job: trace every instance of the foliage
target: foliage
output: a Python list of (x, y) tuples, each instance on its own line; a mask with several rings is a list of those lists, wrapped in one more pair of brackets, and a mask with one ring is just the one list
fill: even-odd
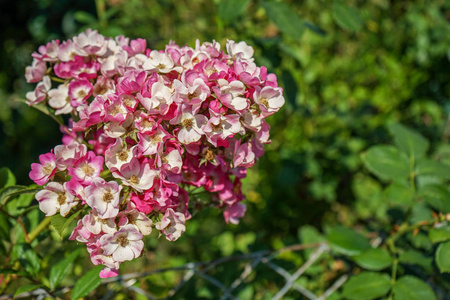
[[(226, 227), (217, 213), (205, 209), (200, 211), (187, 229), (185, 236), (172, 245), (159, 238), (157, 243), (150, 242), (140, 262), (124, 266), (123, 273), (169, 266), (179, 266), (190, 261), (204, 261), (228, 255), (281, 247), (298, 242), (311, 243), (327, 240), (334, 251), (297, 280), (299, 284), (319, 293), (325, 291), (333, 279), (344, 273), (353, 274), (342, 289), (332, 295), (333, 299), (371, 299), (376, 296), (398, 299), (445, 299), (449, 290), (448, 259), (450, 228), (448, 224), (450, 151), (448, 47), (450, 40), (447, 13), (449, 8), (445, 1), (302, 1), (160, 1), (43, 1), (21, 0), (8, 3), (9, 9), (2, 10), (1, 52), (0, 71), (0, 117), (2, 132), (0, 136), (0, 166), (8, 166), (16, 176), (6, 169), (0, 171), (1, 196), (0, 239), (1, 289), (8, 295), (43, 287), (52, 293), (64, 286), (73, 287), (78, 279), (87, 273), (90, 263), (84, 255), (68, 259), (77, 247), (66, 241), (69, 230), (62, 232), (63, 242), (52, 226), (50, 234), (35, 230), (44, 221), (31, 194), (22, 194), (28, 181), (29, 166), (61, 140), (58, 125), (52, 120), (12, 98), (20, 98), (31, 89), (22, 78), (31, 53), (38, 45), (56, 38), (65, 39), (88, 27), (97, 28), (104, 35), (122, 34), (133, 37), (145, 37), (152, 49), (159, 49), (171, 39), (182, 44), (215, 39), (222, 43), (227, 39), (244, 40), (254, 47), (257, 64), (269, 66), (269, 71), (277, 74), (285, 89), (287, 107), (271, 119), (272, 143), (256, 168), (252, 169), (244, 185), (248, 207), (247, 216), (238, 226)], [(152, 275), (138, 281), (136, 285), (155, 295), (164, 295), (182, 278), (178, 273)], [(280, 288), (280, 278), (259, 268), (250, 292), (241, 290), (250, 299), (264, 299), (265, 295)], [(212, 299), (220, 296), (220, 291), (199, 280), (178, 291), (178, 297)], [(302, 255), (293, 253), (283, 256), (290, 271), (312, 253), (308, 250)], [(231, 284), (238, 266), (229, 264), (213, 272)], [(64, 277), (52, 269), (63, 261), (70, 262)], [(368, 278), (374, 283), (363, 290), (358, 286)], [(96, 297), (106, 294), (105, 285), (96, 288)], [(227, 2), (239, 2), (239, 6), (232, 10)], [(131, 297), (133, 292), (121, 290), (123, 297)], [(285, 299), (299, 296), (290, 292)]]

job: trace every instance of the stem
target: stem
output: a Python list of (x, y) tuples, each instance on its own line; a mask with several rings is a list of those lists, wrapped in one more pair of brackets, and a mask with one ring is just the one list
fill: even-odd
[(105, 4), (104, 0), (95, 0), (96, 8), (97, 12), (97, 16), (101, 27), (104, 28), (107, 26), (107, 21), (104, 16), (105, 10)]
[(28, 234), (29, 242), (30, 243), (45, 229), (47, 228), (51, 221), (51, 218), (49, 217), (44, 218), (39, 225), (32, 231)]

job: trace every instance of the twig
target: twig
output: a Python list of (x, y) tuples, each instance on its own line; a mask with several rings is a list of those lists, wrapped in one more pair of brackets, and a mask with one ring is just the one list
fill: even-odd
[(333, 293), (338, 289), (347, 281), (348, 277), (348, 275), (347, 274), (343, 274), (339, 279), (335, 281), (333, 285), (325, 291), (323, 295), (316, 300), (324, 300), (326, 299)]

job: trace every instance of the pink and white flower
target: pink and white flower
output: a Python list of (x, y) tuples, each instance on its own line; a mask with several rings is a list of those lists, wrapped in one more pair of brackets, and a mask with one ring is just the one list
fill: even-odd
[(48, 154), (43, 154), (39, 156), (40, 164), (32, 163), (31, 168), (31, 172), (30, 170), (29, 176), (35, 183), (39, 185), (43, 185), (48, 182), (51, 177), (53, 177), (56, 171), (56, 159), (54, 153), (46, 153)]
[(172, 241), (176, 240), (184, 233), (186, 229), (185, 224), (185, 215), (179, 212), (175, 212), (172, 208), (168, 208), (160, 222), (156, 224), (156, 228), (161, 231), (165, 234), (167, 240)]
[(143, 234), (137, 231), (135, 227), (131, 224), (127, 224), (119, 229), (116, 233), (103, 235), (100, 240), (100, 244), (104, 250), (104, 255), (110, 255), (114, 260), (118, 262), (129, 261), (140, 256), (144, 246), (143, 240)]
[(97, 177), (91, 182), (89, 186), (85, 188), (86, 202), (90, 207), (96, 210), (100, 218), (105, 219), (113, 218), (118, 215), (119, 209), (120, 191), (122, 190), (122, 186), (119, 186), (117, 182), (113, 181), (107, 182), (102, 178)]
[(44, 212), (46, 216), (50, 216), (55, 215), (59, 210), (61, 215), (61, 216), (65, 217), (70, 211), (70, 209), (78, 204), (77, 200), (74, 196), (69, 193), (65, 187), (66, 184), (62, 185), (56, 182), (50, 182), (44, 189), (40, 191), (36, 194), (36, 198), (39, 203), (40, 210)]

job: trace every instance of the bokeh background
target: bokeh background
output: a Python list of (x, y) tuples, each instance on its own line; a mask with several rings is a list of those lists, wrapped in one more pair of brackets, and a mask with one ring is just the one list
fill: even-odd
[[(107, 36), (124, 35), (131, 38), (145, 38), (150, 49), (162, 49), (170, 41), (193, 46), (196, 39), (203, 41), (215, 40), (225, 45), (227, 39), (246, 42), (254, 47), (256, 63), (276, 74), (285, 91), (286, 105), (267, 121), (272, 125), (270, 144), (264, 157), (251, 169), (243, 187), (246, 195), (247, 213), (239, 225), (226, 225), (220, 212), (204, 208), (189, 222), (186, 234), (173, 244), (153, 235), (149, 238), (145, 255), (138, 262), (122, 264), (121, 273), (178, 265), (191, 261), (206, 260), (233, 254), (281, 247), (320, 238), (320, 233), (337, 224), (355, 227), (389, 222), (387, 203), (383, 201), (382, 186), (363, 166), (360, 156), (369, 146), (391, 142), (386, 125), (394, 121), (400, 122), (418, 131), (431, 141), (432, 151), (438, 155), (449, 153), (448, 142), (450, 135), (450, 3), (444, 0), (391, 1), (387, 0), (306, 1), (206, 0), (163, 0), (159, 1), (127, 0), (70, 1), (66, 0), (1, 0), (0, 14), (0, 166), (7, 166), (12, 170), (20, 184), (31, 184), (28, 174), (30, 165), (60, 142), (61, 136), (57, 123), (38, 111), (14, 100), (23, 96), (35, 86), (25, 82), (24, 69), (32, 62), (31, 53), (41, 45), (55, 39), (64, 40), (90, 27)], [(154, 293), (163, 293), (179, 279), (177, 273), (147, 277), (148, 289)], [(334, 273), (329, 271), (330, 265), (312, 272), (305, 284), (315, 291), (323, 290)], [(197, 297), (214, 298), (214, 287), (197, 282), (180, 292)], [(261, 285), (282, 280), (278, 276), (261, 272)], [(74, 274), (80, 274), (91, 267), (87, 258), (75, 267)], [(263, 296), (256, 284), (249, 290), (241, 291), (258, 298)], [(224, 278), (234, 279), (231, 266), (218, 270)], [(293, 253), (284, 258), (294, 264), (304, 258)], [(61, 253), (55, 246), (55, 256), (47, 259), (46, 263), (52, 264)], [(75, 244), (64, 240), (59, 246), (71, 249)]]

